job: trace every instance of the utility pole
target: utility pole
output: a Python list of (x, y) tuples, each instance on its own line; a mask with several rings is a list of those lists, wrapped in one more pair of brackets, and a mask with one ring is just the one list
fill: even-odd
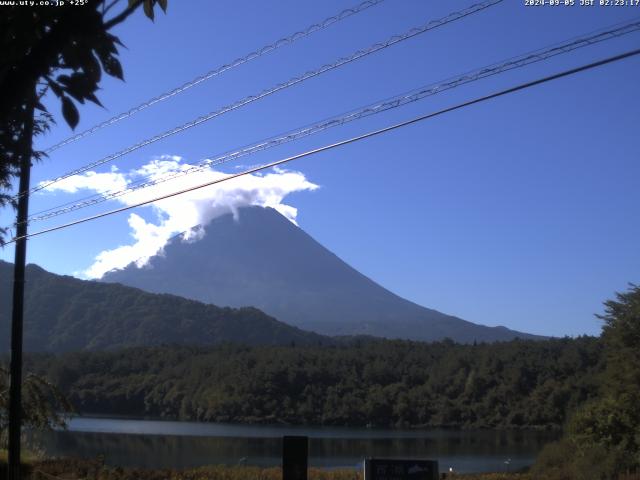
[(21, 443), (22, 389), (22, 369), (23, 327), (25, 272), (26, 260), (28, 204), (29, 200), (30, 174), (32, 155), (32, 141), (34, 125), (34, 107), (36, 95), (35, 86), (30, 90), (26, 107), (24, 111), (24, 123), (22, 143), (23, 148), (20, 154), (20, 174), (18, 196), (15, 254), (13, 291), (11, 339), (10, 388), (8, 456), (8, 480), (21, 480)]

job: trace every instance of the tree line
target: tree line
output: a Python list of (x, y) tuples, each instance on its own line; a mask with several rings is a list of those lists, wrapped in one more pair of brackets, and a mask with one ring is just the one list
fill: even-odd
[(605, 311), (601, 318), (604, 324), (600, 340), (602, 344), (604, 369), (598, 378), (597, 395), (583, 404), (570, 415), (564, 429), (564, 436), (559, 441), (546, 446), (537, 459), (535, 472), (549, 479), (595, 479), (638, 478), (640, 471), (640, 286), (632, 284), (626, 292), (616, 294), (616, 298), (605, 302)]
[(244, 346), (228, 344), (212, 347), (169, 346), (137, 348), (103, 352), (84, 352), (55, 355), (42, 354), (30, 357), (28, 367), (48, 378), (62, 390), (79, 412), (155, 417), (198, 421), (368, 426), (419, 426), (475, 428), (520, 427), (553, 428), (562, 426), (569, 412), (597, 394), (597, 377), (603, 370), (602, 344), (595, 337), (538, 341), (515, 341), (490, 344), (460, 345), (447, 340), (430, 344), (393, 340), (354, 340), (342, 345), (316, 346)]

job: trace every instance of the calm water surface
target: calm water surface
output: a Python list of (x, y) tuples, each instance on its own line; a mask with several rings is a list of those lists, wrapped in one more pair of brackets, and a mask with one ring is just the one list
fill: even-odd
[(460, 472), (478, 472), (514, 470), (530, 465), (543, 445), (557, 437), (557, 433), (536, 431), (450, 430), (415, 430), (326, 427), (295, 427), (239, 425), (186, 422), (78, 417), (71, 420), (68, 430), (39, 434), (37, 440), (46, 453), (56, 456), (77, 456), (93, 458), (104, 454), (106, 464), (148, 468), (186, 468), (214, 464), (272, 466), (281, 465), (281, 436), (286, 435), (305, 435), (310, 437), (310, 466), (332, 468), (343, 467), (360, 468), (364, 457), (426, 458), (439, 460), (441, 472), (451, 467)]

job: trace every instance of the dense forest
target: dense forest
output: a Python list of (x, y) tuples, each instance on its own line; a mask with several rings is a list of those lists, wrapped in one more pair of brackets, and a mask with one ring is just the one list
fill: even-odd
[(191, 420), (229, 422), (343, 425), (487, 427), (561, 427), (572, 410), (596, 394), (598, 374), (603, 370), (601, 343), (594, 337), (542, 341), (515, 341), (492, 344), (462, 345), (447, 341), (428, 344), (404, 341), (376, 340), (355, 340), (345, 345), (309, 346), (253, 346), (224, 345), (213, 347), (193, 347), (175, 346), (136, 348), (106, 352), (88, 352), (32, 356), (27, 369), (44, 374), (60, 387), (81, 413), (122, 414)]
[(616, 294), (616, 298), (605, 302), (605, 314), (599, 317), (605, 322), (600, 340), (602, 344), (604, 369), (599, 378), (599, 387), (596, 396), (583, 404), (569, 416), (562, 439), (546, 446), (538, 457), (535, 472), (539, 478), (596, 480), (622, 478), (621, 474), (630, 475), (625, 478), (638, 478), (640, 474), (640, 410), (638, 406), (640, 399), (640, 286), (631, 284), (628, 291)]

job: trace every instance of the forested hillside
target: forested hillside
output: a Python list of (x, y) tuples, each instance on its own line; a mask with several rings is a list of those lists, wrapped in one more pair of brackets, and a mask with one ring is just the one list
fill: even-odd
[[(122, 285), (101, 283), (52, 274), (35, 265), (28, 265), (26, 273), (27, 280), (25, 292), (25, 350), (30, 351), (43, 351), (60, 352), (78, 350), (94, 350), (130, 346), (145, 346), (167, 344), (211, 345), (223, 342), (275, 345), (332, 342), (328, 338), (301, 330), (278, 321), (255, 308), (222, 308), (167, 294), (153, 294)], [(0, 351), (7, 351), (9, 346), (12, 264), (0, 261), (0, 338), (5, 340), (0, 346)]]
[(560, 427), (574, 407), (595, 395), (597, 388), (597, 376), (602, 369), (602, 349), (598, 338), (583, 337), (543, 341), (516, 341), (494, 344), (462, 345), (447, 341), (429, 344), (389, 340), (355, 341), (350, 345), (327, 346), (250, 347), (227, 345), (210, 348), (171, 347), (130, 349), (116, 352), (71, 353), (58, 356), (31, 357), (29, 368), (45, 374), (66, 393), (80, 412), (161, 417), (204, 421), (344, 425), (381, 425), (487, 427)]

